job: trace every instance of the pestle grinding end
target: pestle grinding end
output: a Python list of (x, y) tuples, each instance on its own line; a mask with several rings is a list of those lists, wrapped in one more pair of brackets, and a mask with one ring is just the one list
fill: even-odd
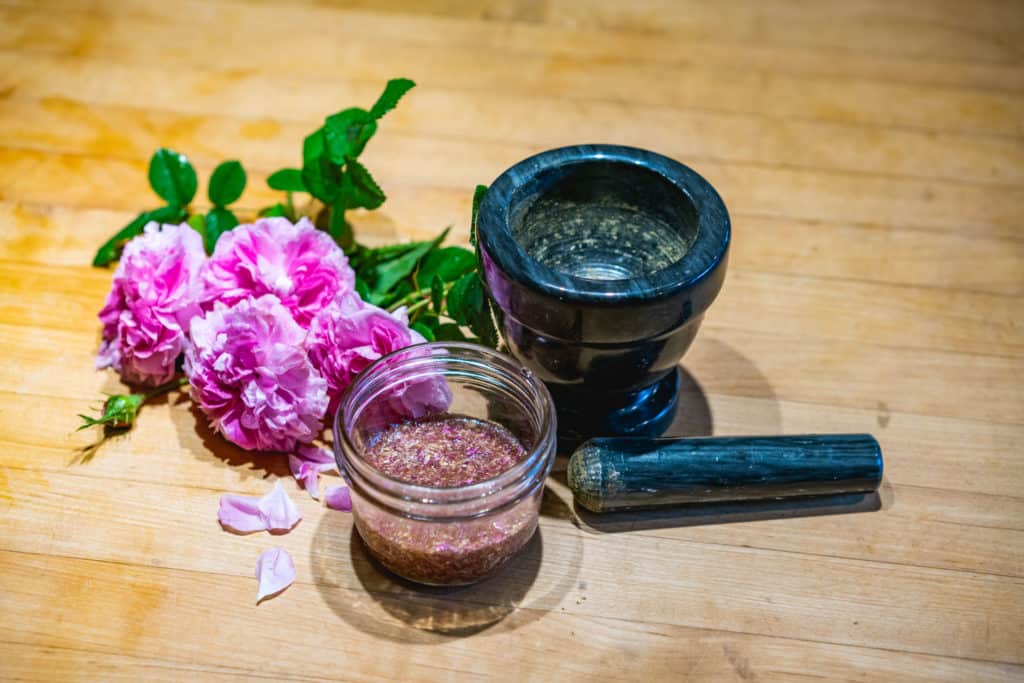
[(567, 474), (568, 486), (573, 495), (576, 502), (586, 509), (596, 513), (603, 512), (603, 504), (604, 468), (602, 460), (602, 450), (599, 442), (595, 440), (590, 440), (578, 447), (571, 456), (568, 465)]

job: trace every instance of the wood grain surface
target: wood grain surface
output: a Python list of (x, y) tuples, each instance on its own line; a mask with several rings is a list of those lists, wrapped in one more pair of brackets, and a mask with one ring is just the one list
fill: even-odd
[[(457, 0), (265, 1), (0, 0), (0, 347), (0, 680), (178, 680), (1024, 681), (1024, 5), (1015, 0), (750, 0)], [(88, 266), (96, 247), (136, 212), (155, 203), (144, 178), (148, 156), (161, 144), (188, 153), (204, 178), (221, 159), (240, 158), (251, 172), (244, 207), (277, 201), (262, 181), (271, 170), (298, 163), (302, 136), (331, 111), (371, 102), (387, 78), (412, 77), (420, 85), (385, 122), (363, 157), (390, 197), (380, 212), (353, 217), (360, 239), (371, 244), (430, 236), (449, 223), (458, 242), (466, 240), (471, 189), (535, 150), (580, 142), (630, 143), (674, 156), (706, 176), (722, 194), (734, 219), (734, 249), (725, 288), (686, 359), (681, 413), (672, 430), (680, 435), (872, 431), (885, 451), (886, 477), (879, 499), (778, 506), (715, 506), (603, 520), (574, 510), (561, 472), (547, 486), (539, 535), (501, 576), (473, 588), (440, 592), (411, 589), (376, 570), (353, 533), (350, 515), (328, 511), (286, 480), (306, 519), (286, 537), (226, 535), (215, 522), (218, 497), (225, 492), (260, 494), (288, 470), (281, 456), (248, 454), (221, 441), (177, 394), (144, 409), (136, 429), (93, 449), (97, 433), (74, 433), (77, 414), (120, 385), (112, 374), (93, 371), (100, 309), (111, 274)], [(281, 596), (256, 607), (253, 568), (259, 552), (275, 544), (295, 556), (298, 581)]]

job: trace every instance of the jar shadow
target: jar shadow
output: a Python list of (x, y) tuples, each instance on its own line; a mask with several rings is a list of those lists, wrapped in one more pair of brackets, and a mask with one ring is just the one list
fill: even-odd
[(460, 587), (429, 587), (407, 581), (393, 574), (373, 559), (354, 526), (349, 515), (324, 514), (316, 531), (311, 550), (311, 565), (314, 581), (321, 596), (335, 614), (361, 631), (397, 642), (430, 644), (473, 635), (491, 629), (512, 630), (542, 617), (572, 589), (582, 560), (582, 540), (573, 528), (574, 541), (559, 537), (559, 542), (546, 545), (544, 532), (539, 528), (523, 548), (492, 576), (476, 584)]

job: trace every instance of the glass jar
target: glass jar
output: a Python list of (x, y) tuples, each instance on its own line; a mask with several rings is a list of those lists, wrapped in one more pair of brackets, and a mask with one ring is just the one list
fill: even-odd
[[(544, 384), (510, 357), (478, 345), (458, 342), (436, 342), (409, 347), (379, 359), (359, 375), (342, 398), (334, 423), (334, 445), (337, 462), (350, 486), (355, 527), (373, 556), (392, 572), (415, 582), (432, 585), (461, 585), (475, 582), (495, 571), (526, 544), (536, 529), (544, 483), (556, 454), (556, 420), (551, 398)], [(488, 480), (447, 488), (419, 485), (393, 478), (370, 464), (364, 454), (376, 435), (397, 422), (434, 415), (462, 416), (495, 422), (509, 430), (526, 449), (526, 458)]]

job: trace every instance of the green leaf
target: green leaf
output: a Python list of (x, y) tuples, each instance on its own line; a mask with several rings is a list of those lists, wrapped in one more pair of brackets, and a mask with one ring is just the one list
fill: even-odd
[(357, 277), (355, 281), (355, 289), (357, 293), (364, 301), (368, 301), (371, 297), (371, 293), (370, 288), (366, 281), (361, 278)]
[(469, 326), (484, 304), (483, 290), (479, 285), (479, 279), (475, 272), (462, 276), (449, 290), (447, 298), (447, 314), (460, 325)]
[(149, 182), (156, 193), (170, 205), (185, 206), (189, 204), (194, 197), (198, 187), (198, 181), (194, 167), (184, 155), (169, 149), (161, 148), (153, 156), (150, 161), (148, 173)]
[(444, 323), (439, 326), (435, 334), (436, 341), (465, 341), (467, 338), (458, 324), (452, 323)]
[(466, 275), (459, 279), (452, 287), (448, 294), (447, 301), (447, 312), (449, 316), (461, 325), (468, 326), (479, 338), (481, 343), (493, 347), (497, 347), (498, 337), (484, 288), (478, 274), (474, 272)]
[(205, 224), (205, 217), (201, 214), (194, 214), (187, 219), (187, 223), (202, 236), (204, 234)]
[(204, 235), (204, 243), (207, 253), (213, 253), (216, 244), (221, 235), (238, 225), (238, 220), (234, 213), (227, 209), (218, 207), (209, 211), (206, 216)]
[(433, 342), (436, 338), (433, 330), (421, 321), (413, 324), (410, 327), (421, 335), (429, 342)]
[(396, 258), (379, 263), (373, 268), (373, 287), (372, 292), (375, 297), (382, 297), (398, 283), (413, 273), (422, 258), (444, 240), (450, 229), (446, 228), (435, 240), (428, 242), (418, 242), (415, 247)]
[(329, 159), (339, 165), (360, 155), (369, 139), (376, 133), (377, 125), (369, 112), (360, 108), (353, 107), (327, 117), (324, 128), (325, 147)]
[(424, 242), (410, 242), (383, 246), (368, 250), (369, 253), (376, 262), (380, 262), (397, 257), (409, 252)]
[(373, 120), (378, 120), (391, 110), (395, 108), (401, 98), (416, 85), (412, 80), (403, 78), (389, 80), (384, 91), (373, 106), (369, 113)]
[(343, 250), (347, 251), (353, 246), (354, 238), (352, 227), (346, 220), (344, 207), (340, 203), (335, 205), (331, 208), (328, 231), (337, 243)]
[(471, 330), (479, 337), (481, 343), (491, 348), (497, 348), (499, 339), (497, 330), (491, 312), (490, 306), (486, 303), (470, 325)]
[(304, 139), (303, 153), (304, 163), (302, 171), (302, 179), (309, 193), (327, 204), (333, 204), (341, 190), (341, 169), (327, 158), (324, 143), (324, 129), (320, 128)]
[(439, 276), (444, 282), (453, 282), (465, 274), (474, 270), (476, 266), (476, 257), (473, 251), (457, 246), (451, 246), (431, 251), (423, 261), (417, 274), (417, 282), (427, 286), (435, 275)]
[(430, 281), (431, 299), (434, 311), (439, 314), (441, 313), (444, 301), (445, 290), (444, 281), (439, 275), (435, 274)]
[(422, 325), (430, 329), (432, 333), (436, 336), (436, 331), (441, 323), (439, 316), (427, 309), (420, 309), (420, 314), (414, 322)]
[(354, 159), (349, 159), (346, 165), (346, 172), (343, 177), (341, 196), (347, 208), (365, 208), (371, 210), (378, 208), (385, 201), (386, 196), (366, 168), (359, 162)]
[(388, 309), (392, 308), (397, 302), (403, 299), (414, 291), (411, 282), (407, 279), (401, 281), (390, 290), (386, 292), (382, 293), (371, 292), (371, 302), (383, 308)]
[(488, 188), (486, 185), (477, 185), (474, 192), (472, 207), (470, 230), (470, 242), (474, 247), (477, 242), (477, 221), (480, 205)]
[(303, 142), (303, 163), (305, 165), (324, 156), (325, 152), (324, 135), (324, 128), (321, 127), (306, 137)]
[(224, 207), (238, 199), (244, 190), (247, 180), (246, 172), (240, 163), (235, 160), (229, 160), (218, 165), (210, 177), (208, 189), (208, 196), (211, 202), (218, 207)]
[(98, 250), (91, 265), (98, 267), (103, 267), (118, 259), (124, 244), (137, 235), (141, 234), (146, 224), (153, 220), (159, 223), (178, 223), (185, 219), (187, 215), (184, 209), (176, 206), (167, 206), (154, 210), (141, 213), (132, 221), (113, 236)]
[(287, 207), (280, 203), (278, 203), (271, 206), (265, 207), (258, 212), (258, 215), (262, 217), (287, 217), (289, 216)]
[(302, 176), (302, 169), (285, 168), (277, 171), (270, 175), (267, 179), (267, 183), (270, 188), (275, 190), (291, 192), (308, 192)]

